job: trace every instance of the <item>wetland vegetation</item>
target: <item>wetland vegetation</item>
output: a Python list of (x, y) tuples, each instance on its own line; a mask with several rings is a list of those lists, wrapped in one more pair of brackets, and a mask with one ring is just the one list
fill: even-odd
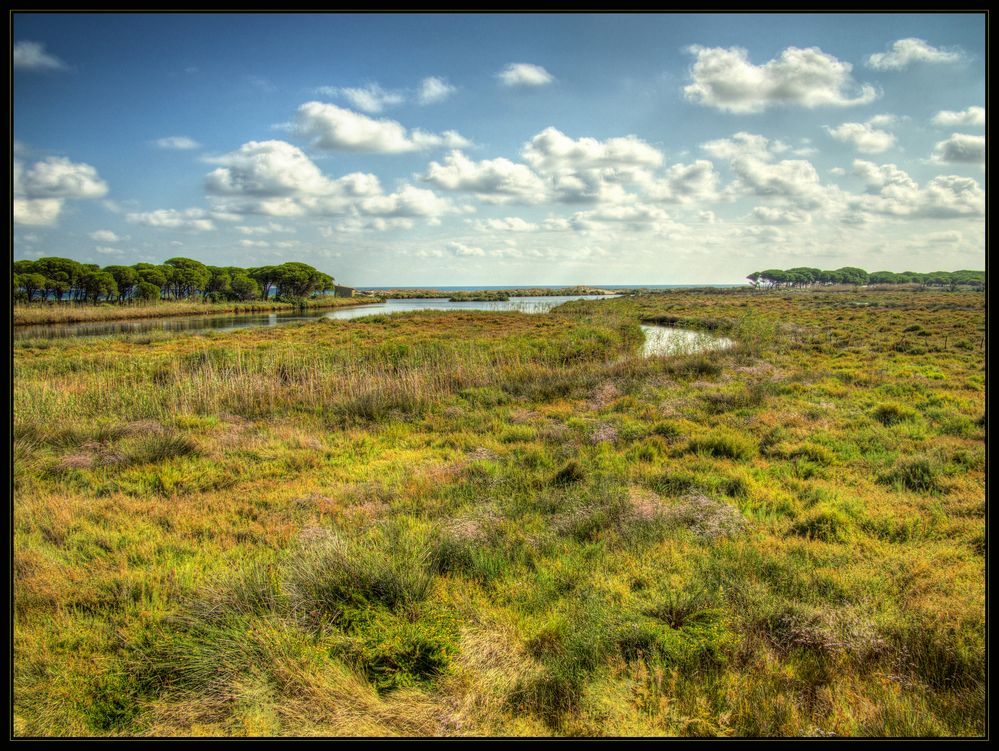
[[(19, 735), (474, 735), (873, 736), (982, 735), (985, 731), (985, 299), (982, 291), (676, 290), (562, 305), (550, 313), (430, 311), (197, 335), (162, 332), (94, 339), (20, 339), (13, 344), (14, 734)], [(680, 326), (731, 339), (728, 348), (643, 357), (642, 323)]]

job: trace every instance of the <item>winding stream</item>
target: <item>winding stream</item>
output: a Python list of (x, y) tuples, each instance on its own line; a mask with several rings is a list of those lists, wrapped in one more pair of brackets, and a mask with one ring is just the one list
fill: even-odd
[[(609, 299), (616, 296), (582, 295), (578, 296), (556, 296), (518, 297), (505, 301), (469, 301), (455, 302), (445, 299), (429, 298), (390, 300), (384, 302), (330, 310), (299, 311), (201, 316), (184, 316), (123, 321), (110, 321), (20, 326), (13, 328), (14, 339), (103, 336), (164, 331), (172, 332), (229, 331), (253, 327), (268, 327), (324, 318), (345, 319), (422, 310), (456, 310), (519, 311), (533, 314), (544, 313), (567, 301), (582, 299)], [(731, 340), (694, 331), (660, 325), (642, 324), (644, 335), (643, 356), (666, 356), (729, 348), (734, 344)]]

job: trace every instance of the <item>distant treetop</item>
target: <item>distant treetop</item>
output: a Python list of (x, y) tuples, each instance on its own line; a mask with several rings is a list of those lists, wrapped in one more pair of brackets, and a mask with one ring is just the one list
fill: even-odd
[(983, 288), (986, 282), (984, 271), (960, 270), (951, 272), (941, 271), (927, 273), (879, 271), (871, 273), (857, 267), (844, 267), (834, 270), (824, 270), (808, 267), (797, 267), (784, 270), (774, 269), (753, 272), (747, 276), (753, 287), (769, 289), (793, 288), (840, 284), (860, 286), (871, 285), (920, 285), (926, 287), (944, 287), (955, 288), (959, 286)]

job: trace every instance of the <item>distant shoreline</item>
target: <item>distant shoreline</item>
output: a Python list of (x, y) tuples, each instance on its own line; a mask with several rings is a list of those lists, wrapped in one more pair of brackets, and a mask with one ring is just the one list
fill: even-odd
[(399, 285), (377, 286), (355, 285), (356, 289), (364, 291), (408, 290), (457, 291), (503, 291), (526, 290), (558, 290), (577, 289), (581, 288), (599, 290), (644, 289), (705, 288), (734, 288), (749, 287), (744, 283), (733, 283), (731, 284), (666, 284), (662, 285), (640, 284), (631, 285), (611, 284), (577, 285), (546, 285), (534, 284), (512, 285), (461, 285), (457, 286), (447, 285)]
[(157, 304), (126, 306), (109, 304), (100, 306), (78, 305), (71, 303), (35, 303), (28, 305), (15, 305), (13, 309), (13, 323), (15, 327), (72, 323), (129, 321), (153, 318), (166, 318), (190, 316), (206, 316), (224, 314), (246, 314), (293, 311), (302, 307), (309, 309), (323, 309), (370, 304), (380, 302), (379, 298), (364, 297), (342, 298), (328, 297), (321, 300), (311, 300), (301, 307), (290, 303), (271, 301), (255, 301), (239, 303), (163, 302)]

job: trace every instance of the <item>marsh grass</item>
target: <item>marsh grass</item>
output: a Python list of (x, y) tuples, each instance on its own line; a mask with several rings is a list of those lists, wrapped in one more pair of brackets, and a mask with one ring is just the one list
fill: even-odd
[[(422, 313), (217, 334), (18, 341), (14, 346), (14, 731), (16, 735), (667, 735), (983, 735), (985, 728), (985, 354), (952, 342), (980, 340), (984, 298), (977, 293), (813, 292), (783, 296), (735, 290), (670, 292), (563, 306), (548, 316), (484, 312)], [(727, 350), (642, 358), (640, 320), (682, 325), (734, 339)]]
[[(300, 307), (290, 303), (271, 301), (220, 303), (166, 301), (155, 304), (118, 304), (84, 305), (73, 303), (19, 304), (14, 306), (13, 321), (16, 326), (26, 325), (53, 324), (80, 322), (129, 320), (181, 316), (214, 315), (229, 313), (255, 313), (271, 311), (293, 311)], [(323, 297), (305, 302), (304, 307), (315, 309), (333, 308), (380, 302), (379, 298), (358, 297), (354, 298)]]

